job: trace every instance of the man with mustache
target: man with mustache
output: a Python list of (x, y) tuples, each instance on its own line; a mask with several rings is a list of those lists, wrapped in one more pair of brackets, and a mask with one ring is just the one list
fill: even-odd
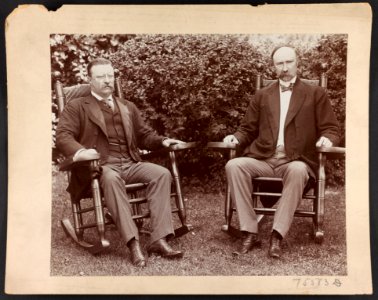
[[(155, 253), (166, 258), (182, 258), (183, 252), (171, 249), (165, 238), (174, 234), (170, 203), (171, 173), (167, 169), (155, 164), (142, 161), (137, 148), (155, 150), (161, 147), (168, 147), (172, 144), (183, 143), (178, 140), (163, 137), (158, 135), (143, 122), (139, 111), (132, 102), (114, 97), (114, 70), (110, 60), (99, 58), (91, 61), (87, 68), (91, 91), (91, 95), (71, 100), (66, 106), (60, 118), (57, 130), (57, 146), (66, 157), (72, 157), (74, 161), (79, 161), (83, 158), (97, 152), (101, 154), (100, 162), (102, 169), (100, 184), (104, 194), (105, 201), (118, 230), (130, 249), (132, 263), (138, 267), (144, 267), (146, 263), (139, 242), (138, 230), (132, 218), (132, 211), (128, 201), (124, 183), (134, 183), (141, 182), (148, 183), (147, 196), (150, 211), (152, 232), (150, 238), (150, 244), (146, 250), (150, 253)], [(73, 194), (80, 186), (76, 183), (80, 180), (73, 174), (68, 191)]]
[(287, 234), (292, 222), (295, 211), (300, 203), (304, 189), (310, 177), (315, 178), (315, 172), (317, 165), (316, 146), (335, 146), (339, 139), (338, 124), (325, 90), (318, 86), (311, 86), (301, 81), (297, 76), (297, 68), (298, 62), (295, 49), (289, 46), (280, 46), (273, 51), (271, 57), (278, 78), (277, 82), (256, 92), (250, 103), (245, 116), (236, 133), (225, 137), (224, 142), (238, 144), (244, 149), (243, 156), (230, 160), (226, 166), (226, 173), (233, 201), (235, 202), (241, 230), (244, 234), (240, 248), (233, 253), (236, 255), (245, 254), (254, 247), (262, 245), (258, 235), (258, 224), (251, 200), (253, 178), (262, 176), (271, 177), (281, 177), (283, 181), (283, 189), (274, 218), (268, 255), (278, 259), (281, 255), (281, 241)]

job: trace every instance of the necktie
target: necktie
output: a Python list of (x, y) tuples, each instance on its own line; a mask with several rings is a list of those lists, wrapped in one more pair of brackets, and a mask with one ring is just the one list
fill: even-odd
[(294, 84), (292, 83), (291, 82), (289, 86), (285, 86), (281, 84), (280, 83), (281, 91), (281, 92), (292, 91), (293, 89)]
[(110, 98), (106, 99), (103, 99), (104, 104), (110, 108), (111, 108), (111, 109), (114, 113), (114, 103), (112, 99)]

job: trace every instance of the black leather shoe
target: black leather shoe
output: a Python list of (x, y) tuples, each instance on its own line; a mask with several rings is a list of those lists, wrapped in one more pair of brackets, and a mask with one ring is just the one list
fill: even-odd
[(152, 253), (162, 256), (162, 257), (171, 259), (178, 258), (182, 258), (184, 253), (178, 250), (174, 250), (170, 247), (165, 238), (163, 238), (154, 242), (148, 247), (147, 251), (149, 255), (154, 254)]
[(280, 258), (281, 254), (281, 242), (282, 238), (280, 238), (277, 234), (273, 233), (272, 233), (270, 241), (270, 246), (269, 251), (268, 253), (270, 257), (275, 258)]
[(255, 247), (260, 247), (261, 245), (261, 241), (259, 238), (258, 234), (247, 232), (244, 236), (242, 240), (242, 242), (240, 248), (232, 253), (234, 255), (240, 255), (245, 254), (250, 250)]
[(135, 239), (134, 239), (128, 244), (131, 255), (131, 260), (134, 266), (139, 267), (144, 267), (146, 266), (146, 262), (140, 247), (139, 241)]

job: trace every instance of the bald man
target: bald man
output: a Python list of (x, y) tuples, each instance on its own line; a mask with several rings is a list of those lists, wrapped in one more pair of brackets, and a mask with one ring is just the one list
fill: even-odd
[(281, 46), (273, 50), (271, 57), (278, 78), (277, 82), (256, 92), (255, 96), (251, 100), (245, 116), (237, 131), (232, 135), (226, 136), (223, 141), (227, 143), (239, 144), (244, 150), (242, 156), (229, 161), (226, 166), (226, 173), (231, 192), (231, 196), (235, 203), (241, 230), (244, 234), (240, 248), (234, 252), (235, 255), (246, 254), (249, 250), (261, 245), (258, 233), (258, 226), (257, 217), (251, 202), (252, 184), (252, 179), (259, 176), (278, 177), (283, 178), (283, 188), (274, 217), (268, 255), (273, 258), (279, 258), (281, 254), (281, 241), (287, 235), (293, 219), (295, 211), (300, 203), (304, 189), (310, 177), (315, 177), (315, 171), (317, 167), (316, 146), (334, 146), (338, 143), (339, 135), (338, 124), (325, 90), (318, 86), (309, 85), (301, 81), (297, 76), (298, 59), (294, 48), (287, 46)]

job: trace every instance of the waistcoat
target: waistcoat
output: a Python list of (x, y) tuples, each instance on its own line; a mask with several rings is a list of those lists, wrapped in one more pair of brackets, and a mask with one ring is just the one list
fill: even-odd
[(124, 158), (131, 162), (133, 161), (129, 153), (126, 137), (120, 111), (116, 102), (113, 99), (114, 103), (114, 113), (106, 104), (102, 103), (101, 108), (105, 121), (107, 133), (108, 133), (109, 145), (109, 156), (120, 158)]

